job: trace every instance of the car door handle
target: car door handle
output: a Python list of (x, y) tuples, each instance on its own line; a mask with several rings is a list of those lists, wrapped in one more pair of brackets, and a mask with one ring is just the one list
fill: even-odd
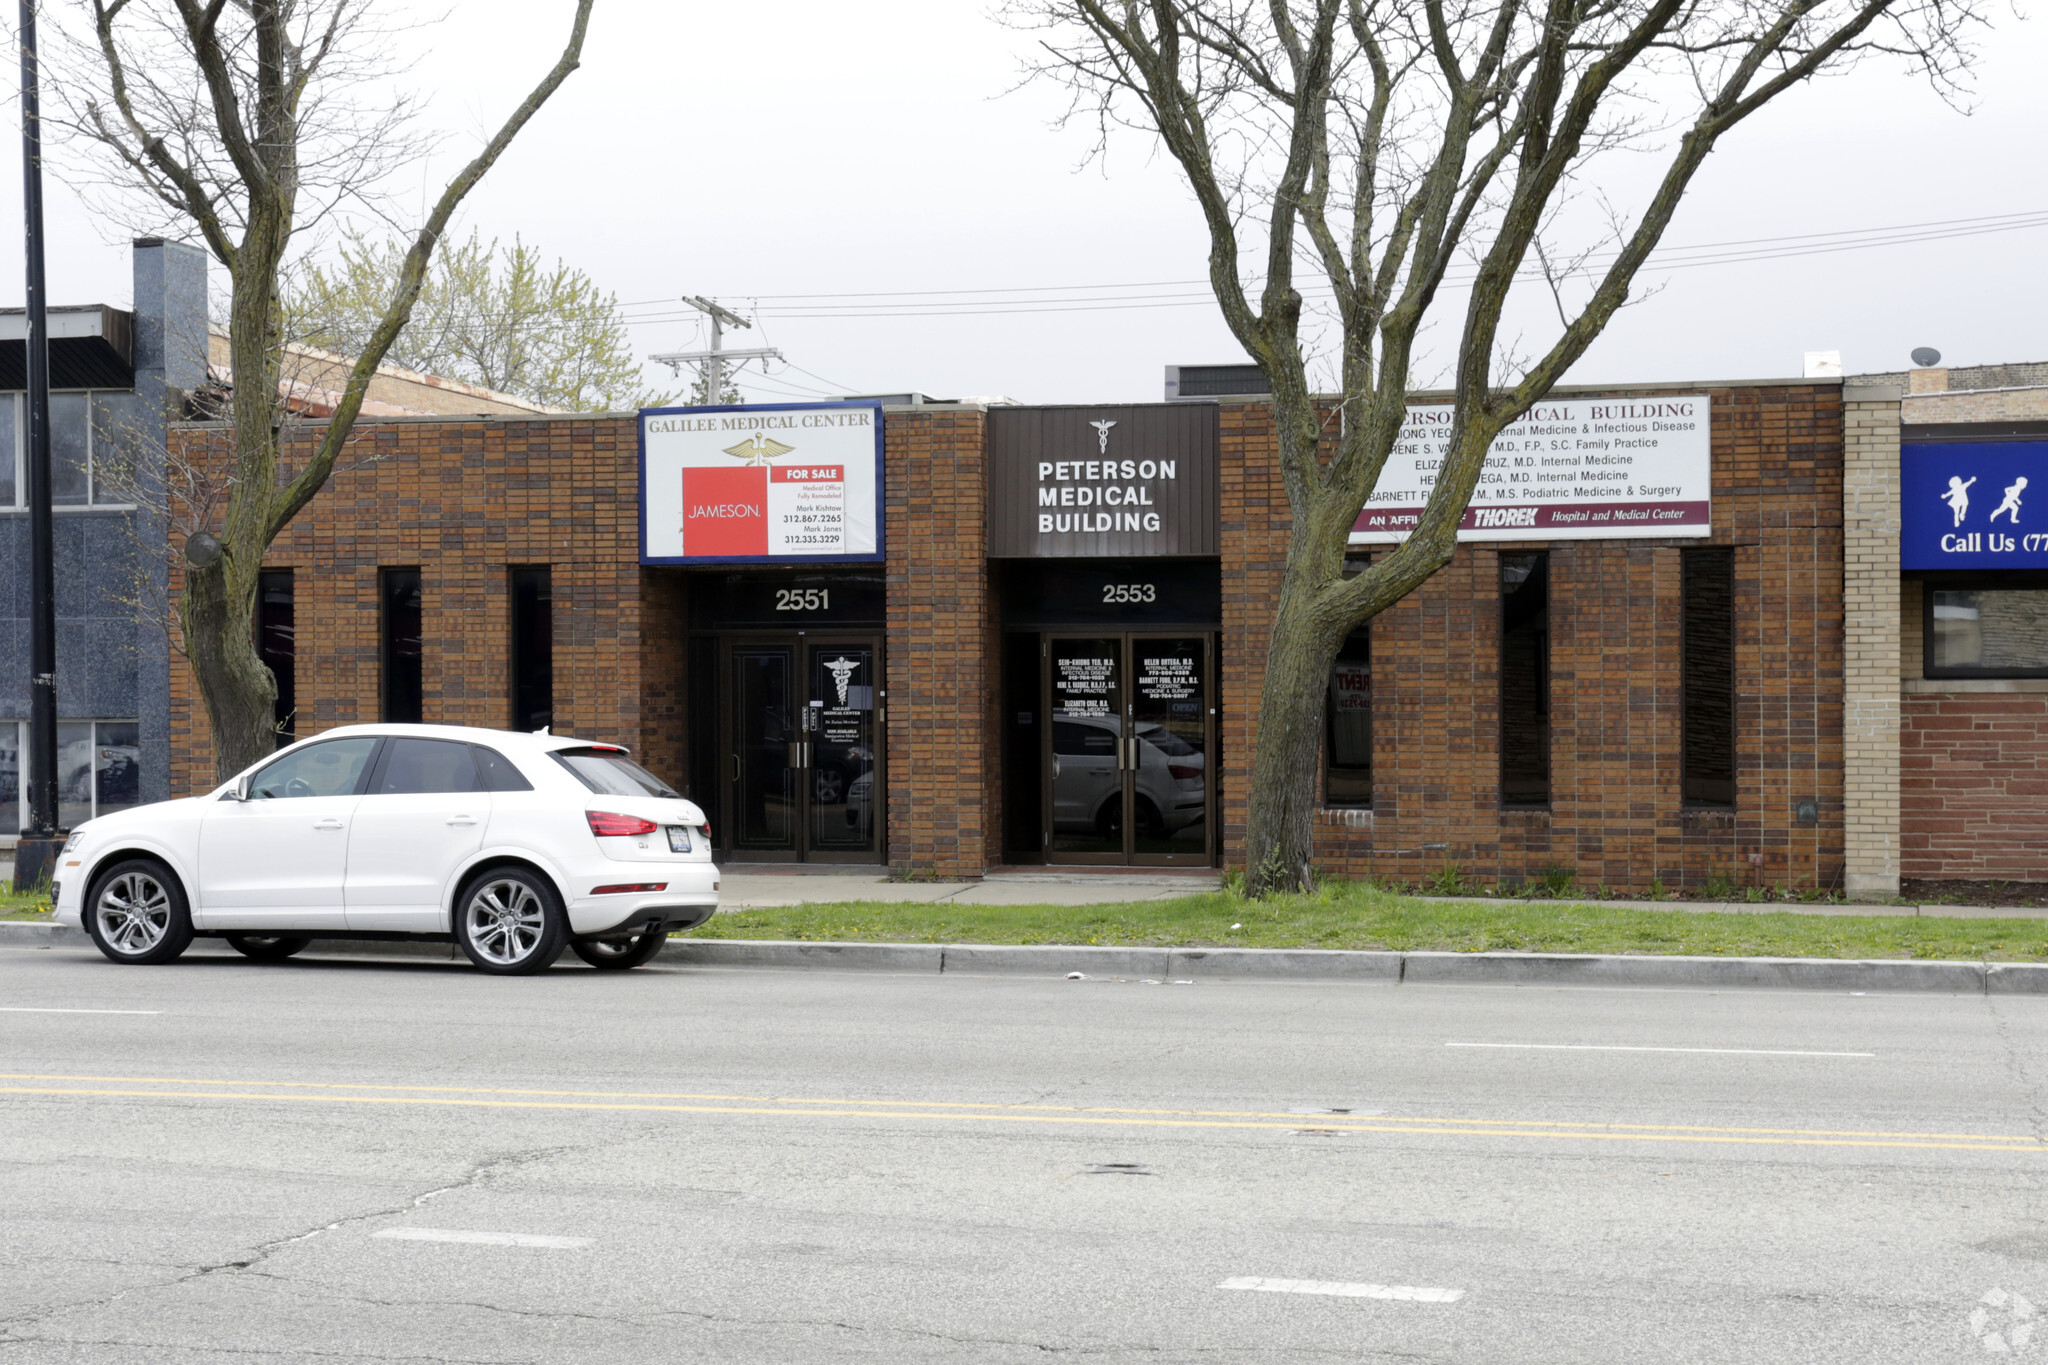
[(477, 822), (474, 816), (466, 815), (456, 815), (449, 818), (446, 823), (452, 826), (474, 826)]
[(315, 822), (313, 828), (321, 830), (340, 830), (344, 828), (344, 822), (337, 818), (328, 817)]

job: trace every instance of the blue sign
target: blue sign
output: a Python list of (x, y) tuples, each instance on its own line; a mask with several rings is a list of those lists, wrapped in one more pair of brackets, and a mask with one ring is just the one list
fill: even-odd
[(2048, 441), (1908, 444), (1902, 448), (1901, 491), (1902, 530), (1900, 568), (1906, 570), (2048, 569)]

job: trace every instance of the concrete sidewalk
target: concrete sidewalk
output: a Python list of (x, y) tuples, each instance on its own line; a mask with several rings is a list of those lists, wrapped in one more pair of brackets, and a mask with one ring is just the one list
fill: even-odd
[(1136, 869), (1107, 872), (1047, 870), (993, 872), (980, 881), (892, 881), (880, 869), (859, 867), (768, 869), (756, 865), (724, 868), (721, 881), (721, 910), (726, 911), (837, 902), (935, 903), (1080, 906), (1107, 903), (1165, 900), (1220, 890), (1221, 874), (1207, 871), (1154, 871)]

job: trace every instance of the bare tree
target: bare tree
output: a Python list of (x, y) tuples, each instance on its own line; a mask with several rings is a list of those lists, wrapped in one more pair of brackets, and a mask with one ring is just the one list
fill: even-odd
[(402, 94), (380, 94), (394, 72), (371, 0), (73, 0), (63, 96), (69, 127), (104, 152), (110, 186), (153, 205), (160, 222), (194, 228), (230, 279), (229, 346), (234, 383), (229, 411), (231, 447), (219, 468), (174, 470), (171, 493), (218, 514), (218, 530), (187, 535), (178, 624), (210, 721), (218, 773), (230, 776), (273, 749), (276, 681), (256, 651), (254, 618), (263, 552), (327, 482), (349, 438), (369, 381), (407, 322), (455, 210), (579, 62), (593, 0), (576, 0), (569, 38), (557, 61), (480, 150), (448, 181), (409, 243), (375, 325), (365, 335), (341, 396), (303, 464), (279, 474), (288, 414), (280, 390), (286, 342), (281, 276), (296, 237), (352, 201), (367, 205), (384, 178), (424, 149), (411, 127), (412, 102)]
[[(1037, 73), (1064, 82), (1105, 139), (1120, 123), (1156, 136), (1180, 167), (1208, 229), (1210, 283), (1230, 331), (1271, 381), (1280, 465), (1292, 517), (1284, 576), (1267, 650), (1246, 830), (1247, 884), (1256, 894), (1310, 886), (1315, 779), (1328, 671), (1346, 635), (1418, 587), (1453, 557), (1459, 525), (1495, 437), (1555, 385), (1614, 317), (1716, 141), (1785, 92), (1869, 53), (1900, 54), (1948, 92), (1967, 62), (1960, 36), (1979, 16), (1962, 0), (1011, 0), (1008, 20), (1043, 34)], [(1448, 448), (1416, 530), (1399, 547), (1347, 578), (1345, 547), (1403, 426), (1411, 370), (1434, 310), (1456, 332)], [(1621, 149), (1655, 153), (1654, 176), (1630, 218), (1618, 218), (1601, 266), (1548, 242), (1594, 157)], [(1300, 271), (1331, 294), (1335, 394), (1318, 396), (1309, 380)], [(1548, 344), (1519, 362), (1502, 323), (1517, 283), (1556, 309), (1560, 322)]]

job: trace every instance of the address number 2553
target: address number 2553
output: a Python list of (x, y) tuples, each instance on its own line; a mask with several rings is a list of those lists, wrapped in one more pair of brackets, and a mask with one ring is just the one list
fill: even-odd
[(1104, 584), (1102, 601), (1106, 604), (1115, 603), (1152, 603), (1156, 601), (1156, 586), (1151, 583), (1132, 583), (1128, 584)]

